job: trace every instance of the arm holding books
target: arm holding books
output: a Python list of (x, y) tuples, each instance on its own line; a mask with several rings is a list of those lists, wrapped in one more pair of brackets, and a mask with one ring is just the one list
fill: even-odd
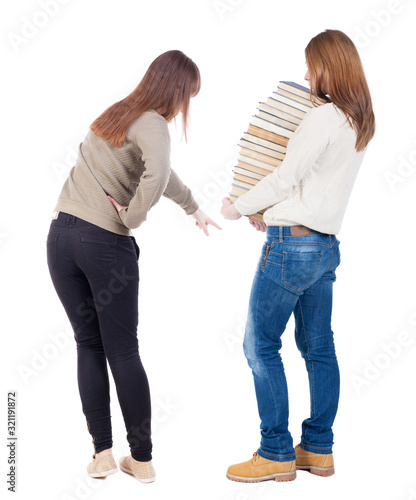
[[(235, 220), (241, 217), (241, 215), (235, 207), (235, 204), (232, 203), (230, 198), (227, 197), (222, 200), (222, 207), (220, 212), (226, 219)], [(250, 224), (257, 230), (264, 232), (268, 229), (264, 222), (250, 218), (249, 219)]]
[[(286, 198), (294, 186), (298, 185), (328, 145), (330, 132), (326, 124), (324, 106), (313, 108), (307, 113), (288, 144), (285, 159), (273, 172), (262, 179), (249, 191), (237, 199), (233, 205), (232, 209), (242, 215), (250, 215), (279, 202)], [(231, 213), (231, 208), (227, 208), (227, 212)]]

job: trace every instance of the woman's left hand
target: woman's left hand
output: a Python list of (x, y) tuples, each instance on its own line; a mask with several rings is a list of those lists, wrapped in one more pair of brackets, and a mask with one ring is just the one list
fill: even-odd
[(219, 229), (223, 229), (217, 224), (207, 215), (199, 208), (191, 215), (191, 216), (196, 219), (196, 223), (195, 223), (201, 230), (202, 228), (204, 232), (207, 236), (209, 235), (207, 227), (208, 223)]
[(222, 200), (222, 207), (220, 211), (220, 212), (223, 216), (226, 219), (232, 220), (236, 220), (238, 219), (242, 216), (231, 201), (229, 197), (227, 197)]
[(113, 205), (117, 210), (119, 212), (121, 209), (126, 208), (128, 207), (126, 206), (121, 206), (115, 199), (108, 195), (107, 195)]
[(266, 232), (267, 230), (267, 225), (262, 221), (254, 220), (256, 219), (249, 218), (249, 223), (258, 231)]

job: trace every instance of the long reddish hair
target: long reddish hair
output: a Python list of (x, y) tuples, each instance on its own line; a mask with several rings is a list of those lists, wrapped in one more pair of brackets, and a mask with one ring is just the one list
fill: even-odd
[(357, 137), (355, 147), (357, 151), (363, 151), (375, 134), (375, 120), (370, 93), (358, 51), (350, 38), (339, 30), (326, 30), (311, 39), (305, 50), (306, 61), (310, 75), (311, 91), (318, 97), (328, 102), (332, 102), (342, 111), (349, 123), (357, 131)]
[(201, 82), (199, 69), (196, 64), (180, 50), (170, 50), (157, 57), (151, 64), (143, 78), (136, 88), (128, 96), (112, 105), (108, 108), (91, 124), (90, 128), (96, 135), (105, 140), (113, 147), (120, 147), (124, 145), (126, 132), (132, 122), (146, 111), (155, 110), (169, 122), (175, 117), (178, 112), (182, 111), (183, 132), (186, 140), (186, 135), (189, 118), (189, 108), (190, 98), (199, 93)]

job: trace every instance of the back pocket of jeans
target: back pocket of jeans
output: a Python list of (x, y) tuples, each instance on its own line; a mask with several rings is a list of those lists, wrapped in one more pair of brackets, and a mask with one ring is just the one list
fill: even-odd
[(282, 284), (291, 290), (296, 292), (300, 292), (312, 284), (319, 278), (319, 268), (323, 254), (322, 252), (283, 252), (282, 271)]
[(104, 270), (113, 267), (118, 263), (117, 240), (117, 235), (106, 235), (106, 237), (102, 239), (95, 235), (91, 235), (87, 233), (80, 233), (81, 244), (85, 259), (93, 264), (101, 270)]

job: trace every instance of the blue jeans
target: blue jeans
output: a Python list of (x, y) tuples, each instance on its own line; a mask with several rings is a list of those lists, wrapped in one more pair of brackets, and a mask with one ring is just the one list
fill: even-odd
[(333, 283), (336, 279), (335, 270), (340, 262), (339, 240), (334, 236), (312, 230), (309, 236), (292, 236), (290, 226), (268, 226), (265, 241), (257, 266), (251, 291), (243, 347), (249, 365), (252, 370), (261, 425), (261, 442), (257, 453), (266, 459), (282, 461), (295, 460), (295, 452), (291, 435), (288, 429), (288, 419), (289, 413), (287, 384), (280, 351), (282, 344), (281, 337), (293, 311), (295, 320), (295, 337), (297, 346), (305, 362), (309, 378), (310, 400), (310, 417), (304, 420), (302, 425), (301, 446), (307, 451), (325, 454), (332, 454), (333, 436), (332, 427), (338, 407), (340, 378), (331, 325)]

